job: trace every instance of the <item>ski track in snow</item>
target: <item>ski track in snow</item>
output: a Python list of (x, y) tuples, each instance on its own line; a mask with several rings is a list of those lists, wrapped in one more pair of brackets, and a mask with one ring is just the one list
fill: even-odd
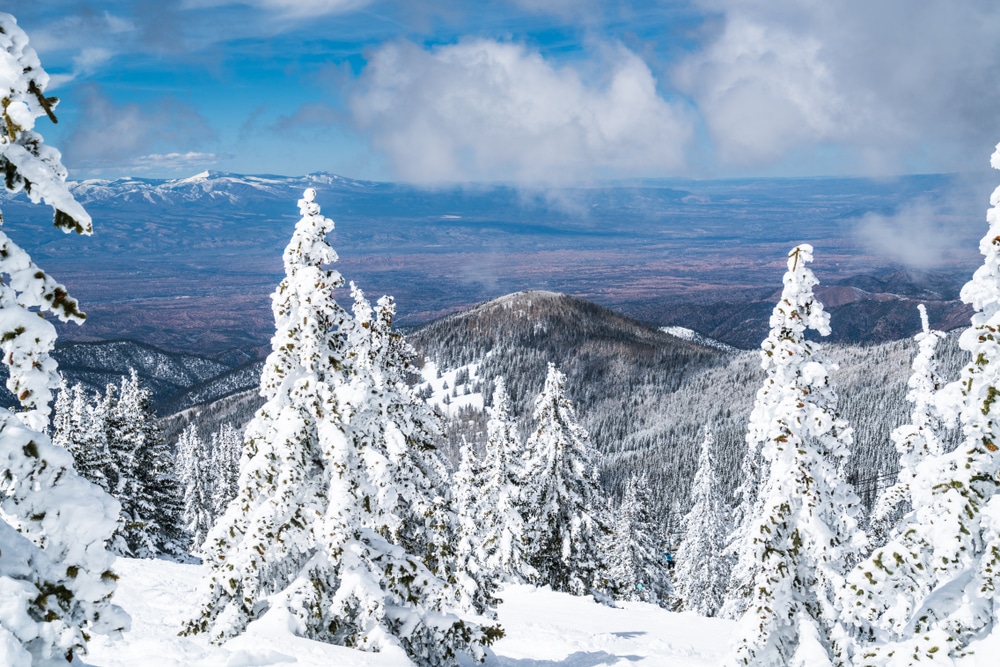
[[(485, 665), (496, 667), (716, 667), (724, 657), (734, 626), (733, 622), (668, 612), (646, 603), (622, 603), (618, 610), (595, 603), (592, 599), (525, 586), (511, 586), (502, 591), (499, 617), (507, 636), (492, 647), (495, 654)], [(291, 665), (298, 667), (409, 667), (412, 663), (398, 650), (372, 654), (304, 639), (293, 635), (288, 620), (272, 613), (251, 624), (246, 633), (222, 646), (212, 646), (202, 637), (180, 637), (176, 634), (182, 619), (195, 603), (194, 591), (208, 567), (160, 560), (120, 559), (114, 565), (121, 578), (114, 600), (132, 616), (132, 629), (119, 638), (95, 637), (83, 662), (90, 667), (259, 667)]]

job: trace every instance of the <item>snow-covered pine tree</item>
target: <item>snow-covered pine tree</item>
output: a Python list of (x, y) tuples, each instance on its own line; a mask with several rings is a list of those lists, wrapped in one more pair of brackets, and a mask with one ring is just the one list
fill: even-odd
[(66, 449), (73, 457), (75, 468), (80, 475), (107, 491), (111, 490), (108, 477), (108, 469), (113, 467), (108, 449), (100, 396), (88, 397), (83, 386), (78, 383), (70, 387), (62, 386), (57, 396), (53, 425), (53, 443)]
[(886, 489), (880, 494), (872, 513), (871, 524), (873, 546), (883, 546), (903, 516), (912, 509), (912, 492), (910, 486), (919, 464), (926, 458), (940, 455), (943, 451), (939, 433), (942, 426), (941, 419), (935, 406), (936, 395), (944, 383), (938, 371), (935, 351), (937, 343), (944, 338), (944, 333), (930, 329), (926, 309), (922, 303), (918, 307), (923, 329), (915, 338), (918, 344), (918, 352), (912, 363), (912, 373), (908, 383), (909, 391), (906, 398), (912, 405), (910, 422), (894, 429), (891, 436), (899, 455), (899, 470), (896, 483)]
[(520, 510), (524, 481), (523, 452), (504, 379), (498, 376), (495, 380), (491, 407), (488, 408), (487, 439), (477, 491), (481, 499), (478, 520), (482, 536), (483, 566), (502, 580), (514, 583), (526, 583), (537, 575), (527, 562), (524, 538), (525, 525)]
[(114, 544), (124, 555), (142, 558), (153, 558), (161, 555), (180, 557), (187, 553), (191, 538), (184, 527), (184, 501), (181, 486), (176, 476), (173, 454), (163, 438), (151, 405), (151, 393), (141, 383), (134, 368), (128, 377), (123, 376), (115, 392), (109, 389), (105, 402), (111, 406), (105, 424), (109, 451), (117, 471), (117, 484), (112, 492), (122, 505), (121, 520)]
[(497, 574), (486, 567), (483, 543), (486, 527), (480, 524), (487, 499), (481, 495), (483, 472), (476, 458), (472, 445), (465, 440), (460, 449), (460, 466), (453, 479), (454, 494), (453, 498), (457, 524), (456, 536), (457, 583), (462, 605), (481, 613), (490, 611), (495, 605), (493, 594), (496, 588)]
[(323, 267), (337, 260), (326, 239), (334, 223), (321, 215), (311, 188), (298, 203), (302, 216), (284, 255), (286, 276), (272, 297), (277, 329), (261, 382), (261, 392), (268, 400), (246, 429), (238, 495), (210, 534), (205, 551), (214, 568), (201, 587), (199, 609), (185, 624), (184, 633), (207, 632), (215, 642), (240, 634), (250, 621), (268, 611), (289, 615), (305, 636), (370, 651), (400, 645), (418, 665), (452, 665), (461, 651), (482, 657), (482, 647), (497, 633), (449, 613), (447, 585), (401, 543), (401, 537), (415, 538), (421, 531), (397, 512), (413, 487), (423, 488), (420, 471), (407, 468), (409, 479), (397, 479), (411, 448), (410, 433), (401, 432), (380, 408), (389, 407), (374, 379), (386, 375), (365, 367), (379, 352), (349, 345), (348, 332), (359, 343), (371, 339), (357, 331), (349, 316), (334, 300), (332, 290), (344, 283), (339, 273)]
[(738, 556), (743, 567), (754, 572), (751, 602), (737, 628), (737, 641), (728, 663), (770, 667), (850, 664), (850, 642), (840, 623), (835, 594), (843, 586), (847, 565), (856, 555), (866, 540), (856, 524), (860, 501), (844, 479), (843, 470), (851, 442), (851, 429), (836, 413), (836, 394), (828, 374), (828, 363), (817, 344), (805, 339), (806, 328), (829, 334), (829, 317), (812, 293), (817, 280), (806, 264), (812, 260), (812, 247), (804, 243), (790, 251), (783, 292), (770, 320), (771, 332), (762, 344), (761, 358), (766, 377), (750, 417), (748, 440), (760, 443), (764, 466), (753, 521)]
[[(48, 428), (52, 390), (60, 385), (55, 361), (50, 356), (56, 337), (54, 326), (39, 315), (49, 312), (63, 321), (83, 322), (84, 316), (63, 286), (52, 280), (6, 233), (0, 232), (0, 348), (9, 371), (8, 386), (24, 410), (16, 414), (0, 408), (0, 599), (4, 610), (0, 617), (0, 663), (14, 667), (67, 664), (84, 651), (91, 633), (126, 628), (129, 618), (110, 602), (116, 578), (110, 569), (113, 559), (103, 545), (114, 530), (118, 507), (113, 498), (75, 473), (70, 452), (53, 444), (43, 432)], [(33, 202), (46, 201), (55, 211), (55, 224), (65, 230), (90, 234), (90, 218), (68, 190), (59, 153), (32, 130), (37, 117), (53, 114), (57, 99), (44, 96), (48, 77), (13, 16), (0, 12), (0, 93), (3, 97), (0, 118), (0, 170), (5, 174), (4, 187), (13, 194), (23, 190)]]
[[(993, 192), (987, 218), (990, 226), (979, 247), (986, 259), (960, 293), (963, 301), (974, 306), (971, 325), (960, 337), (960, 345), (972, 358), (957, 381), (940, 390), (937, 406), (946, 415), (957, 410), (964, 439), (955, 451), (938, 456), (920, 449), (936, 445), (915, 440), (913, 453), (922, 455), (908, 486), (913, 509), (891, 540), (854, 570), (845, 596), (848, 616), (860, 626), (862, 638), (872, 641), (861, 648), (865, 664), (896, 666), (933, 663), (951, 665), (955, 657), (966, 652), (970, 642), (989, 633), (997, 624), (997, 592), (1000, 585), (1000, 497), (998, 490), (1000, 431), (1000, 260), (1000, 187)], [(993, 167), (1000, 170), (1000, 144), (990, 160)]]
[(748, 433), (747, 442), (748, 446), (742, 459), (739, 484), (736, 490), (736, 504), (733, 510), (731, 533), (727, 537), (727, 542), (724, 554), (729, 564), (729, 579), (719, 613), (720, 617), (735, 620), (742, 617), (747, 610), (752, 596), (753, 580), (756, 573), (756, 562), (739, 559), (740, 550), (747, 541), (754, 517), (754, 508), (758, 495), (758, 488), (760, 484), (762, 463), (759, 443)]
[(609, 564), (609, 577), (616, 591), (616, 598), (633, 601), (642, 601), (666, 607), (670, 606), (674, 596), (670, 573), (664, 555), (667, 550), (665, 527), (651, 511), (651, 495), (647, 478), (642, 476), (628, 480), (623, 497), (613, 520), (613, 533), (609, 537), (610, 544), (606, 548)]
[(578, 424), (572, 403), (564, 397), (564, 375), (551, 363), (543, 390), (536, 400), (534, 415), (536, 427), (525, 446), (525, 486), (524, 507), (533, 514), (526, 516), (525, 544), (530, 545), (529, 564), (538, 572), (537, 583), (580, 596), (592, 592), (606, 572), (600, 547), (608, 529), (601, 517), (605, 502), (598, 483), (595, 461), (596, 454), (589, 445), (587, 432)]
[(198, 434), (197, 425), (192, 423), (183, 430), (178, 438), (175, 459), (176, 475), (183, 490), (184, 507), (183, 517), (186, 530), (190, 533), (192, 549), (198, 550), (205, 540), (215, 518), (213, 498), (215, 487), (220, 478), (220, 471), (214, 469), (214, 458)]
[(199, 450), (203, 448), (203, 443), (197, 429), (197, 425), (191, 422), (181, 431), (175, 444), (175, 453), (174, 457), (175, 469), (175, 475), (185, 493), (189, 485), (189, 478), (195, 466), (194, 461), (200, 454)]
[(72, 395), (64, 377), (60, 377), (60, 382), (53, 407), (51, 431), (51, 437), (52, 443), (65, 449), (69, 449), (72, 436), (80, 430), (79, 417), (72, 414)]
[(365, 443), (378, 443), (381, 449), (368, 447), (366, 455), (385, 457), (388, 465), (383, 473), (376, 464), (370, 471), (377, 486), (391, 486), (393, 490), (377, 519), (376, 532), (390, 536), (410, 554), (415, 554), (440, 582), (427, 588), (426, 604), (474, 612), (490, 618), (495, 617), (495, 575), (460, 556), (456, 548), (460, 533), (459, 520), (448, 490), (451, 485), (446, 467), (437, 454), (435, 444), (441, 433), (439, 418), (423, 400), (413, 392), (405, 379), (413, 372), (414, 352), (402, 335), (391, 328), (396, 308), (391, 297), (382, 297), (373, 311), (358, 286), (352, 284), (355, 321), (352, 337), (352, 357), (355, 361), (355, 385), (368, 387), (369, 400), (354, 405), (354, 437)]
[[(420, 556), (431, 570), (445, 579), (450, 579), (455, 561), (454, 540), (455, 513), (449, 496), (450, 475), (434, 444), (443, 436), (439, 415), (410, 389), (407, 379), (414, 371), (415, 352), (402, 335), (391, 328), (396, 309), (392, 297), (385, 296), (379, 299), (375, 309), (371, 310), (361, 291), (352, 284), (352, 292), (355, 297), (355, 335), (352, 341), (352, 358), (368, 360), (356, 365), (356, 381), (375, 388), (374, 399), (358, 410), (359, 424), (363, 421), (377, 434), (373, 439), (386, 441), (391, 469), (400, 504), (397, 510), (401, 520), (396, 534), (400, 543), (409, 552)], [(371, 313), (370, 327), (363, 327), (365, 312)]]
[(675, 557), (676, 565), (673, 578), (678, 609), (709, 617), (715, 616), (721, 607), (729, 575), (729, 564), (724, 553), (727, 530), (727, 521), (716, 477), (713, 448), (714, 441), (710, 430), (706, 428), (699, 459), (699, 464), (691, 491), (692, 506), (683, 521), (683, 538)]
[(336, 471), (335, 463), (328, 461), (328, 441), (346, 442), (343, 408), (335, 390), (346, 383), (348, 314), (333, 299), (332, 291), (344, 283), (338, 271), (322, 268), (338, 259), (325, 237), (333, 228), (332, 221), (320, 215), (313, 190), (307, 190), (299, 205), (301, 216), (283, 256), (286, 275), (272, 296), (276, 330), (261, 379), (260, 392), (267, 400), (245, 429), (238, 493), (211, 531), (203, 549), (212, 570), (199, 589), (198, 607), (185, 623), (184, 633), (204, 632), (219, 643), (243, 632), (248, 624), (274, 604), (286, 604), (306, 636), (325, 637), (331, 622), (328, 599), (317, 599), (305, 604), (292, 605), (287, 594), (302, 582), (318, 595), (332, 596), (338, 581), (336, 554), (327, 554), (320, 546), (320, 524), (328, 506), (331, 481), (343, 480), (347, 471)]
[(637, 566), (632, 548), (633, 528), (632, 523), (635, 512), (635, 497), (628, 498), (629, 485), (617, 509), (611, 515), (611, 530), (603, 541), (602, 549), (605, 553), (608, 564), (607, 575), (609, 592), (615, 599), (628, 600), (636, 600), (640, 585), (638, 581)]
[(230, 423), (226, 423), (210, 436), (211, 463), (210, 467), (214, 473), (214, 482), (212, 486), (211, 513), (213, 524), (225, 511), (229, 503), (236, 497), (238, 492), (239, 468), (243, 449), (242, 444), (243, 437), (240, 431)]

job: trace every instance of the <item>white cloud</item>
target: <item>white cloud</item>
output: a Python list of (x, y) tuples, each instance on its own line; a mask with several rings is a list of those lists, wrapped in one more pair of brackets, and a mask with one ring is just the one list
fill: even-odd
[(294, 18), (305, 18), (344, 13), (356, 10), (369, 4), (374, 0), (185, 0), (182, 4), (183, 8), (190, 9), (237, 5), (244, 5), (275, 12), (283, 16)]
[(820, 56), (821, 44), (816, 38), (742, 20), (729, 20), (721, 36), (703, 51), (687, 59), (676, 71), (676, 83), (696, 99), (704, 120), (712, 135), (719, 140), (719, 156), (726, 163), (751, 164), (770, 161), (783, 156), (790, 149), (801, 144), (841, 139), (860, 123), (858, 108), (847, 102)]
[(101, 44), (101, 48), (108, 49), (112, 43), (116, 44), (135, 31), (136, 27), (132, 20), (107, 12), (81, 11), (75, 14), (67, 14), (47, 25), (32, 30), (30, 34), (30, 44), (41, 54), (62, 50), (75, 50), (82, 51), (96, 44)]
[(557, 183), (600, 176), (674, 173), (684, 165), (684, 148), (692, 136), (692, 123), (685, 109), (662, 99), (650, 69), (637, 55), (622, 47), (605, 47), (591, 65), (597, 77), (585, 78), (578, 69), (569, 66), (557, 67), (523, 45), (480, 39), (424, 50), (407, 41), (385, 45), (372, 54), (349, 104), (357, 125), (370, 134), (374, 147), (389, 157), (398, 177), (417, 182), (488, 180)]
[(993, 144), (1000, 135), (1000, 120), (994, 111), (1000, 103), (1000, 89), (995, 84), (997, 64), (1000, 60), (1000, 4), (966, 0), (928, 0), (917, 3), (906, 0), (830, 0), (826, 2), (802, 2), (798, 0), (701, 0), (703, 10), (721, 15), (720, 28), (671, 71), (676, 85), (694, 100), (724, 164), (760, 167), (800, 154), (830, 162), (830, 152), (839, 154), (839, 171), (868, 172), (969, 169), (980, 165), (967, 162), (977, 146)]
[(73, 168), (119, 168), (153, 152), (165, 154), (173, 151), (163, 151), (179, 145), (186, 147), (214, 140), (214, 133), (194, 107), (169, 98), (162, 98), (142, 106), (131, 103), (118, 105), (94, 85), (88, 85), (83, 90), (80, 119), (65, 144), (65, 164)]
[(152, 154), (140, 156), (132, 160), (131, 164), (135, 172), (139, 173), (148, 172), (180, 172), (215, 165), (221, 160), (231, 157), (230, 155), (220, 155), (215, 153), (193, 152), (182, 153)]
[(979, 231), (982, 225), (970, 223), (977, 218), (966, 215), (956, 215), (952, 205), (945, 203), (935, 203), (925, 200), (918, 200), (900, 207), (894, 214), (886, 215), (869, 212), (857, 221), (854, 233), (863, 246), (876, 255), (889, 258), (905, 266), (916, 269), (930, 269), (940, 267), (960, 253), (974, 247), (974, 241), (966, 237)]
[(113, 57), (113, 52), (107, 49), (99, 47), (89, 47), (80, 52), (77, 56), (73, 56), (73, 67), (70, 73), (50, 75), (48, 90), (54, 90), (82, 76), (90, 76)]

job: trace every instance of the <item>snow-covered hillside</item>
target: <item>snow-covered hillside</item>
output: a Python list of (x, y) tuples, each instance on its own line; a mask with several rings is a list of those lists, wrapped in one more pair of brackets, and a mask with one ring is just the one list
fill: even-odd
[[(722, 661), (734, 624), (728, 621), (668, 612), (646, 603), (625, 603), (617, 610), (584, 598), (526, 586), (505, 588), (498, 614), (507, 636), (492, 647), (495, 654), (486, 664), (501, 667), (595, 667), (599, 665), (647, 667), (715, 667)], [(301, 667), (406, 667), (412, 664), (403, 654), (390, 651), (372, 654), (295, 637), (288, 618), (269, 614), (251, 624), (247, 633), (221, 646), (208, 645), (202, 638), (177, 637), (182, 615), (187, 611), (196, 586), (206, 569), (202, 566), (172, 563), (168, 561), (119, 559), (115, 567), (121, 577), (115, 599), (132, 615), (132, 630), (117, 639), (96, 637), (84, 662), (94, 667), (256, 667), (290, 665)]]
[(454, 416), (464, 407), (470, 407), (479, 410), (483, 410), (484, 402), (478, 370), (482, 363), (473, 363), (445, 371), (440, 370), (434, 362), (426, 362), (421, 370), (421, 381), (414, 388), (428, 403), (449, 416)]
[(739, 349), (732, 346), (684, 327), (678, 326), (667, 326), (660, 327), (660, 331), (684, 340), (688, 340), (710, 347), (729, 352), (737, 352)]

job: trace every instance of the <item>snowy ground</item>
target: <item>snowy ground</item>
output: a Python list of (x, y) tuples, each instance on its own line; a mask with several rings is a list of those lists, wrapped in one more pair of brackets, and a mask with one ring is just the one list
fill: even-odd
[[(505, 589), (499, 615), (507, 636), (493, 647), (496, 655), (488, 664), (498, 667), (674, 667), (717, 666), (722, 662), (734, 624), (730, 622), (668, 612), (643, 603), (624, 603), (622, 609), (611, 609), (584, 598), (521, 586)], [(115, 600), (132, 615), (132, 630), (119, 639), (95, 638), (85, 662), (94, 667), (254, 667), (293, 665), (300, 667), (408, 667), (411, 663), (400, 653), (369, 654), (294, 637), (282, 619), (267, 617), (250, 626), (249, 632), (219, 648), (201, 640), (176, 636), (182, 615), (191, 607), (193, 592), (205, 568), (163, 561), (119, 559), (115, 566), (121, 577)]]
[[(481, 411), (484, 406), (484, 400), (481, 392), (471, 390), (479, 379), (478, 375), (479, 363), (475, 363), (446, 371), (442, 371), (438, 378), (438, 369), (434, 362), (427, 361), (421, 370), (421, 382), (414, 387), (415, 391), (429, 391), (430, 395), (426, 400), (429, 405), (435, 406), (444, 414), (450, 417), (458, 414), (462, 407), (471, 407)], [(468, 375), (468, 380), (462, 384), (458, 384), (459, 375), (465, 371)]]

